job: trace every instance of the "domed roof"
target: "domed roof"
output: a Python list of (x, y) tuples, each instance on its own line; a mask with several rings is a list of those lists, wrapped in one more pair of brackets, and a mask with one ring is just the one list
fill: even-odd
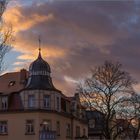
[(32, 70), (32, 72), (35, 71), (33, 72), (40, 71), (45, 71), (51, 73), (51, 70), (49, 65), (46, 61), (42, 59), (41, 54), (41, 53), (39, 50), (39, 54), (37, 59), (33, 62), (31, 64), (29, 68), (30, 73)]
[(41, 54), (40, 50), (41, 51), (39, 48), (39, 54), (37, 59), (33, 62), (31, 64), (29, 68), (29, 76), (27, 84), (25, 88), (25, 89), (32, 90), (38, 89), (43, 90), (57, 90), (54, 86), (52, 80), (51, 75), (50, 77), (51, 70), (49, 64), (44, 60), (43, 59), (41, 55)]

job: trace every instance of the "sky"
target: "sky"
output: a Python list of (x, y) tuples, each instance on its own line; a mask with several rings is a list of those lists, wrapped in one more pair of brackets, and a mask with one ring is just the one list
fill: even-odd
[(119, 61), (123, 66), (124, 70), (128, 71), (131, 75), (138, 83), (135, 87), (136, 91), (140, 92), (140, 47), (140, 1), (131, 0), (119, 1), (103, 1), (81, 0), (83, 1), (77, 0), (40, 0), (11, 0), (3, 16), (4, 21), (12, 25), (14, 33), (14, 38), (13, 49), (7, 54), (6, 59), (7, 68), (6, 72), (13, 71), (18, 71), (22, 68), (28, 69), (29, 64), (36, 59), (38, 52), (38, 36), (41, 36), (42, 57), (50, 64), (52, 72), (52, 77), (56, 88), (60, 89), (64, 94), (71, 95), (76, 91), (77, 82), (82, 79), (86, 78), (90, 73), (92, 68), (103, 64), (105, 60)]

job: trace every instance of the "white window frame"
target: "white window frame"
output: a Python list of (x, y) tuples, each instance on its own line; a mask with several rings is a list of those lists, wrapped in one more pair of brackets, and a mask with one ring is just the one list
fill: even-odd
[(35, 132), (34, 124), (34, 120), (26, 120), (26, 124), (25, 133), (28, 134), (34, 134)]
[(43, 100), (43, 108), (46, 109), (50, 109), (51, 107), (51, 96), (49, 95), (44, 95)]
[[(28, 95), (28, 108), (35, 108), (35, 95), (31, 94), (33, 95)], [(32, 98), (32, 99), (31, 100), (31, 98)]]
[(2, 110), (7, 110), (8, 108), (8, 97), (7, 96), (3, 96), (1, 100), (2, 108)]
[(71, 126), (68, 122), (66, 125), (66, 137), (71, 137)]

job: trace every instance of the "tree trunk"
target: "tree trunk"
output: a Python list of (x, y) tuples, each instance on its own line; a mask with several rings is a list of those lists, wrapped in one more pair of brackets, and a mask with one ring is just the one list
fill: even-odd
[(136, 133), (134, 135), (134, 140), (138, 140), (137, 139), (139, 135), (140, 125), (140, 118), (138, 121), (138, 126), (136, 130)]

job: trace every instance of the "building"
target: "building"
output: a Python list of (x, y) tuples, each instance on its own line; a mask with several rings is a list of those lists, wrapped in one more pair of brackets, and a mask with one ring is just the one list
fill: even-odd
[[(105, 115), (101, 112), (95, 109), (96, 110), (88, 110), (86, 111), (86, 115), (88, 122), (88, 139), (91, 140), (104, 140), (106, 139), (104, 135), (105, 127)], [(113, 133), (113, 137), (117, 137), (115, 138), (113, 139), (122, 140), (134, 139), (135, 132), (137, 131), (135, 127), (132, 125), (131, 120), (125, 119), (119, 119), (115, 117), (111, 124), (113, 125), (110, 127), (114, 128), (111, 130), (115, 131)]]
[(103, 131), (104, 125), (104, 117), (103, 113), (100, 113), (102, 112), (96, 110), (92, 111), (87, 110), (86, 112), (86, 116), (88, 121), (88, 134), (89, 140), (91, 139), (92, 140), (99, 140), (104, 139)]
[(7, 73), (1, 76), (0, 77), (0, 139), (3, 140), (63, 140), (68, 140), (83, 139), (85, 140), (87, 136), (88, 130), (87, 122), (85, 120), (85, 114), (84, 110), (82, 110), (78, 93), (73, 97), (66, 97), (60, 90), (56, 89), (52, 82), (51, 73), (51, 69), (48, 63), (42, 58), (41, 54), (41, 50), (39, 48), (39, 54), (37, 59), (33, 62), (31, 64), (29, 68), (29, 73), (24, 69), (19, 72)]

